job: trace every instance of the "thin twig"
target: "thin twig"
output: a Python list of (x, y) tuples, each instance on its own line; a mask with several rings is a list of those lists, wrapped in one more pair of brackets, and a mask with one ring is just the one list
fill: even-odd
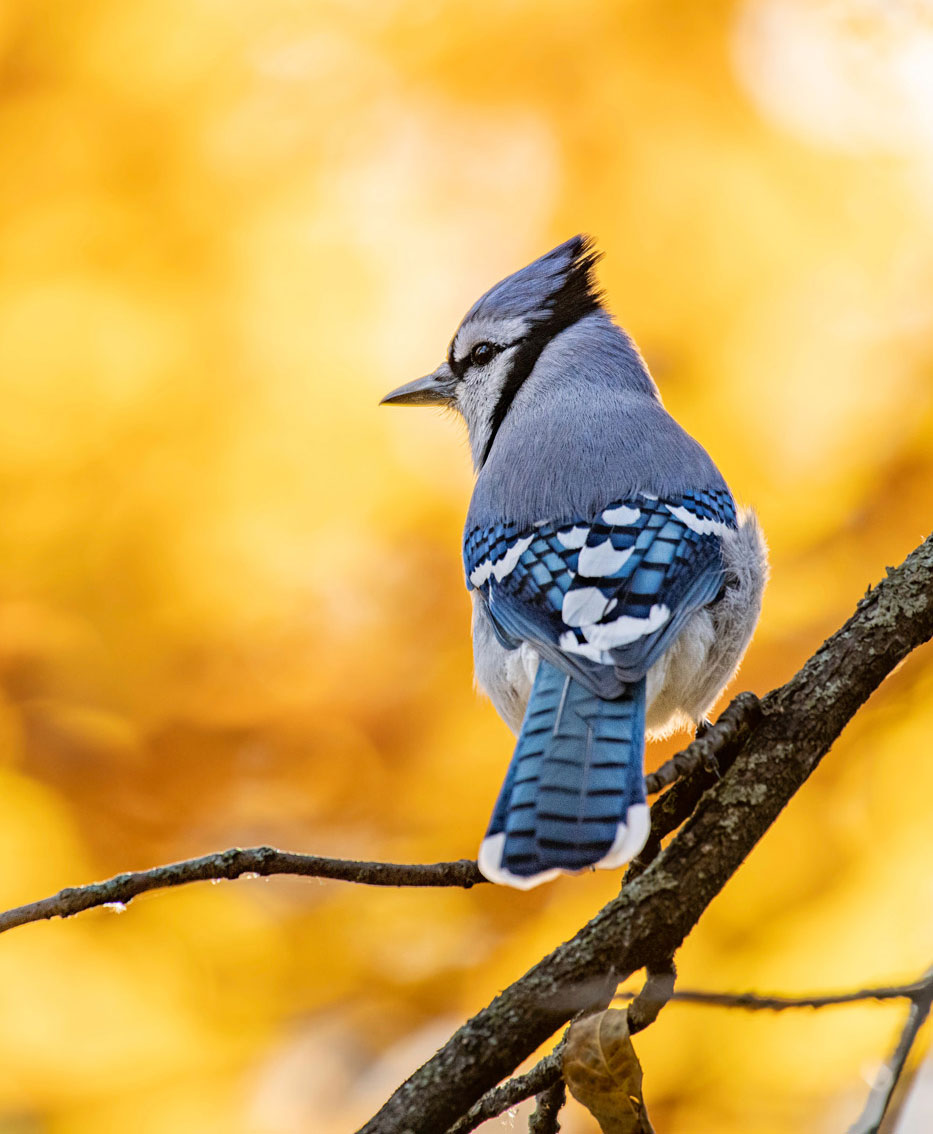
[[(290, 853), (266, 846), (250, 848), (235, 848), (142, 871), (123, 873), (107, 880), (77, 887), (67, 887), (52, 896), (0, 913), (0, 933), (30, 922), (68, 917), (100, 906), (125, 906), (141, 893), (201, 881), (231, 880), (250, 874), (265, 876), (286, 874), (380, 886), (451, 887), (469, 888), (487, 881), (480, 873), (474, 861), (465, 859), (432, 864), (400, 864), (346, 860)], [(714, 724), (699, 738), (646, 779), (646, 792), (657, 793), (676, 779), (712, 766), (727, 767), (760, 716), (760, 704), (753, 693), (741, 693)], [(652, 808), (652, 846), (688, 815), (694, 804), (685, 813), (682, 797), (670, 792)], [(675, 799), (680, 807), (669, 817), (665, 814)], [(703, 788), (698, 784), (694, 788), (699, 795)]]
[(561, 1127), (559, 1119), (559, 1113), (566, 1100), (566, 1086), (563, 1078), (558, 1078), (550, 1087), (537, 1095), (535, 1109), (529, 1120), (528, 1130), (530, 1134), (559, 1134)]
[(660, 853), (662, 839), (682, 825), (693, 812), (705, 792), (715, 784), (732, 765), (762, 716), (761, 702), (754, 693), (746, 691), (737, 695), (714, 725), (709, 726), (688, 747), (646, 778), (646, 792), (651, 795), (673, 781), (673, 786), (656, 800), (651, 808), (651, 823), (648, 837), (642, 851), (630, 864), (623, 881), (623, 887), (641, 874)]
[(911, 1003), (907, 1018), (891, 1057), (879, 1073), (872, 1088), (861, 1116), (851, 1128), (849, 1134), (878, 1134), (894, 1095), (911, 1050), (921, 1028), (929, 1015), (933, 998), (933, 969), (930, 969), (911, 995)]
[[(380, 886), (449, 887), (468, 888), (486, 882), (474, 861), (465, 859), (432, 864), (400, 864), (346, 860), (284, 852), (268, 846), (231, 849), (138, 872), (126, 872), (104, 881), (64, 889), (49, 897), (0, 913), (0, 933), (34, 921), (69, 917), (92, 908), (104, 906), (124, 906), (144, 892), (202, 881), (230, 880), (250, 874), (265, 876), (284, 874)], [(657, 792), (677, 777), (719, 758), (746, 735), (754, 720), (758, 701), (752, 694), (741, 694), (711, 729), (646, 780), (648, 792)]]
[(247, 875), (265, 876), (285, 874), (379, 886), (452, 887), (468, 888), (486, 881), (472, 860), (410, 865), (346, 860), (284, 852), (270, 847), (236, 848), (139, 872), (123, 873), (105, 881), (64, 889), (49, 897), (0, 913), (0, 933), (30, 922), (70, 916), (100, 906), (124, 906), (143, 892), (208, 880), (230, 880)]
[(674, 962), (671, 957), (663, 966), (658, 966), (656, 971), (649, 971), (642, 989), (637, 994), (632, 996), (627, 1015), (629, 1034), (633, 1035), (647, 1027), (654, 1022), (662, 1009), (670, 1000), (674, 994), (676, 974)]
[[(486, 882), (474, 861), (465, 859), (432, 864), (400, 864), (346, 860), (284, 852), (268, 846), (231, 849), (138, 872), (126, 872), (105, 881), (64, 889), (52, 896), (0, 913), (0, 933), (34, 921), (69, 917), (92, 908), (104, 906), (125, 906), (141, 893), (203, 881), (231, 880), (250, 874), (265, 876), (286, 874), (380, 886), (451, 887), (468, 888)], [(723, 765), (740, 746), (760, 714), (759, 702), (753, 694), (741, 694), (706, 733), (645, 780), (648, 793), (659, 791), (677, 778), (717, 761)], [(659, 819), (655, 828), (665, 835), (670, 826)], [(652, 809), (653, 816), (663, 800)]]
[[(778, 1011), (807, 1008), (815, 1009), (869, 1000), (884, 1001), (895, 999), (914, 999), (930, 991), (931, 981), (925, 978), (904, 985), (869, 988), (845, 993), (800, 997), (766, 996), (750, 993), (722, 993), (697, 990), (680, 989), (674, 992), (669, 1000), (708, 1006), (744, 1009), (754, 1011)], [(615, 1000), (633, 1001), (642, 996), (643, 990), (638, 993), (627, 991), (616, 993)]]
[[(900, 1123), (926, 1059), (930, 1044), (930, 1036), (927, 1034), (925, 1043), (921, 1044), (919, 1035), (911, 1053), (910, 1066), (905, 1068), (900, 1077), (878, 1130), (878, 1134), (906, 1134), (906, 1127), (902, 1129)], [(918, 1046), (922, 1047), (923, 1051), (917, 1051)]]
[(715, 772), (724, 769), (723, 765), (740, 750), (753, 727), (761, 717), (760, 701), (754, 693), (744, 691), (734, 699), (714, 724), (707, 726), (687, 748), (677, 753), (654, 772), (645, 777), (645, 790), (648, 795), (657, 794), (678, 780), (702, 768)]
[(558, 1047), (526, 1073), (511, 1079), (483, 1095), (469, 1111), (449, 1128), (446, 1134), (467, 1134), (486, 1121), (496, 1117), (525, 1100), (546, 1091), (561, 1079), (561, 1057)]

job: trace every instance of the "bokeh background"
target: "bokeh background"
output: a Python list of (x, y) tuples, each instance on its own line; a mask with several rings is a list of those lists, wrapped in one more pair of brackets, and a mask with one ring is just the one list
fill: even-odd
[[(741, 499), (756, 506), (771, 544), (774, 570), (760, 629), (735, 687), (765, 691), (789, 677), (878, 577), (928, 534), (933, 500), (933, 8), (920, 0), (668, 0), (479, 0), (5, 0), (0, 26), (0, 907), (127, 869), (259, 841), (341, 856), (427, 862), (474, 854), (511, 749), (510, 735), (474, 690), (458, 539), (472, 480), (461, 428), (439, 414), (376, 408), (382, 392), (436, 366), (463, 311), (488, 285), (577, 231), (593, 232), (607, 254), (600, 271), (612, 309), (641, 345), (671, 411), (707, 446)], [(0, 938), (0, 1134), (282, 1134), (351, 1132), (466, 1017), (586, 920), (617, 890), (618, 878), (601, 872), (529, 892), (382, 891), (287, 879), (194, 886), (69, 921), (26, 926)], [(684, 985), (805, 994), (910, 979), (933, 961), (933, 653), (914, 654), (873, 699), (688, 940), (679, 963)], [(902, 1019), (903, 1007), (870, 1005), (773, 1017), (672, 1005), (637, 1043), (658, 1134), (829, 1134), (851, 1123)], [(571, 1104), (564, 1129), (586, 1134), (594, 1124)]]

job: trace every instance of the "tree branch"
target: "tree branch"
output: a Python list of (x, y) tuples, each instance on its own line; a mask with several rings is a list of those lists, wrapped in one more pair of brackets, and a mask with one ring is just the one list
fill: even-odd
[(0, 913), (0, 933), (27, 923), (59, 917), (65, 918), (98, 906), (124, 906), (144, 892), (202, 881), (254, 876), (289, 875), (338, 880), (377, 886), (457, 887), (468, 888), (486, 881), (472, 860), (411, 865), (343, 860), (285, 852), (268, 847), (232, 849), (139, 872), (122, 873), (108, 880), (79, 887), (66, 888), (49, 897)]
[(715, 723), (711, 725), (684, 750), (676, 754), (645, 778), (646, 795), (657, 794), (677, 780), (703, 769), (711, 773), (714, 778), (721, 775), (725, 767), (729, 765), (745, 743), (753, 727), (761, 718), (760, 701), (752, 692), (738, 694)]
[(877, 1134), (888, 1111), (911, 1050), (919, 1032), (930, 1012), (933, 1001), (933, 968), (917, 985), (911, 996), (911, 1005), (895, 1049), (887, 1063), (881, 1070), (871, 1091), (860, 1119), (850, 1128), (850, 1134)]
[[(928, 975), (920, 980), (902, 985), (870, 988), (844, 993), (801, 997), (767, 996), (751, 993), (723, 993), (686, 989), (674, 991), (668, 1000), (707, 1006), (734, 1008), (755, 1011), (778, 1011), (807, 1008), (816, 1009), (871, 1000), (882, 1002), (894, 999), (909, 999), (916, 1002), (918, 997), (933, 994), (933, 983)], [(643, 991), (638, 993), (627, 991), (619, 993), (612, 999), (626, 1001), (634, 1001), (643, 995)]]
[(656, 1020), (660, 1012), (673, 996), (676, 977), (676, 970), (672, 957), (659, 971), (647, 970), (645, 981), (641, 990), (636, 994), (626, 994), (618, 998), (630, 1000), (627, 1016), (629, 1034), (633, 1035), (649, 1026)]
[[(126, 872), (104, 881), (63, 889), (55, 895), (0, 913), (0, 933), (30, 922), (70, 916), (100, 906), (124, 906), (141, 893), (203, 881), (231, 880), (248, 875), (288, 875), (336, 880), (368, 885), (406, 887), (470, 887), (487, 882), (472, 859), (430, 864), (400, 864), (346, 860), (284, 852), (268, 846), (231, 849), (138, 872)], [(757, 698), (748, 693), (740, 695), (701, 739), (697, 739), (645, 780), (648, 793), (656, 793), (687, 772), (727, 766), (753, 721), (760, 715)], [(671, 801), (682, 809), (685, 795), (667, 792), (661, 810), (672, 814), (670, 819), (660, 817), (654, 826), (662, 835), (683, 821)], [(694, 790), (699, 791), (704, 779), (697, 779)]]
[[(619, 981), (645, 965), (658, 969), (671, 957), (713, 899), (819, 763), (845, 725), (883, 680), (910, 652), (933, 636), (933, 537), (865, 595), (853, 615), (788, 683), (761, 701), (761, 716), (729, 769), (702, 797), (684, 829), (638, 875), (628, 878), (621, 893), (573, 937), (548, 955), (456, 1032), (445, 1046), (394, 1093), (375, 1117), (361, 1129), (366, 1134), (426, 1134), (445, 1129), (579, 1010), (604, 1007)], [(660, 800), (690, 785), (696, 772)]]
[[(672, 991), (674, 974), (670, 967), (663, 967), (660, 972), (650, 975), (639, 992), (626, 990), (615, 994), (613, 1001), (629, 1001), (629, 1029), (633, 1035), (654, 1021), (664, 1005), (671, 1001), (708, 1006), (757, 1011), (780, 1011), (798, 1009), (817, 1009), (871, 1000), (885, 1002), (894, 999), (910, 999), (915, 1005), (933, 996), (933, 968), (919, 979), (900, 985), (871, 987), (849, 992), (798, 997), (768, 996), (751, 993), (727, 993), (686, 989)], [(447, 1134), (467, 1134), (483, 1122), (496, 1117), (518, 1103), (547, 1089), (546, 1084), (554, 1085), (560, 1078), (561, 1048), (561, 1044), (526, 1074), (509, 1080), (483, 1095), (467, 1114), (450, 1128)], [(914, 1037), (920, 1025), (913, 1029)]]
[(468, 1134), (484, 1122), (496, 1117), (527, 1099), (545, 1092), (561, 1080), (561, 1063), (560, 1046), (541, 1060), (528, 1073), (513, 1078), (483, 1095), (470, 1109), (467, 1113), (450, 1127), (446, 1134)]
[(566, 1087), (562, 1078), (558, 1077), (552, 1085), (536, 1096), (536, 1108), (530, 1118), (528, 1128), (529, 1134), (559, 1134), (560, 1129), (559, 1114), (566, 1100)]
[[(652, 833), (644, 850), (628, 871), (622, 893), (573, 938), (543, 960), (468, 1023), (393, 1096), (363, 1132), (432, 1131), (463, 1115), (451, 1129), (460, 1134), (559, 1081), (559, 1058), (552, 1053), (528, 1073), (497, 1087), (492, 1086), (575, 1013), (605, 1007), (619, 981), (642, 966), (661, 972), (703, 911), (817, 764), (855, 711), (909, 652), (933, 636), (933, 536), (859, 602), (855, 613), (792, 680), (760, 702), (753, 694), (740, 694), (708, 732), (645, 780), (650, 793), (676, 782), (652, 807)], [(0, 914), (0, 932), (34, 921), (69, 916), (97, 906), (124, 905), (146, 891), (199, 881), (284, 874), (386, 886), (469, 887), (485, 881), (472, 860), (421, 865), (350, 861), (258, 848), (236, 848), (71, 889)], [(910, 996), (913, 1008), (888, 1070), (893, 1077), (885, 1108), (930, 1004), (928, 981), (908, 986), (805, 999), (681, 991), (673, 998), (698, 1003), (773, 1010)], [(662, 855), (660, 840), (693, 816)]]

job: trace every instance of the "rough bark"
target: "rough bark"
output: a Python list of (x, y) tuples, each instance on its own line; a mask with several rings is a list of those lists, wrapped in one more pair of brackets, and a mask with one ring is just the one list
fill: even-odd
[(580, 1010), (604, 1007), (619, 981), (644, 966), (662, 970), (711, 902), (814, 769), (853, 715), (892, 670), (915, 648), (933, 637), (933, 541), (930, 537), (859, 602), (855, 612), (790, 681), (760, 701), (761, 716), (749, 730), (745, 744), (718, 782), (702, 795), (685, 826), (639, 875), (632, 871), (621, 892), (570, 940), (558, 947), (459, 1029), (437, 1054), (402, 1084), (360, 1134), (436, 1134), (449, 1126)]

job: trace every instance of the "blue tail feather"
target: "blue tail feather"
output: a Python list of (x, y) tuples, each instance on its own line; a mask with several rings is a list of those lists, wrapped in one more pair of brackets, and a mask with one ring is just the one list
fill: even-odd
[(576, 680), (541, 659), (514, 754), (478, 858), (481, 871), (492, 880), (527, 889), (560, 873), (598, 865), (618, 865), (640, 851), (648, 830), (643, 773), (645, 710), (645, 679), (626, 685), (620, 698), (604, 701)]

